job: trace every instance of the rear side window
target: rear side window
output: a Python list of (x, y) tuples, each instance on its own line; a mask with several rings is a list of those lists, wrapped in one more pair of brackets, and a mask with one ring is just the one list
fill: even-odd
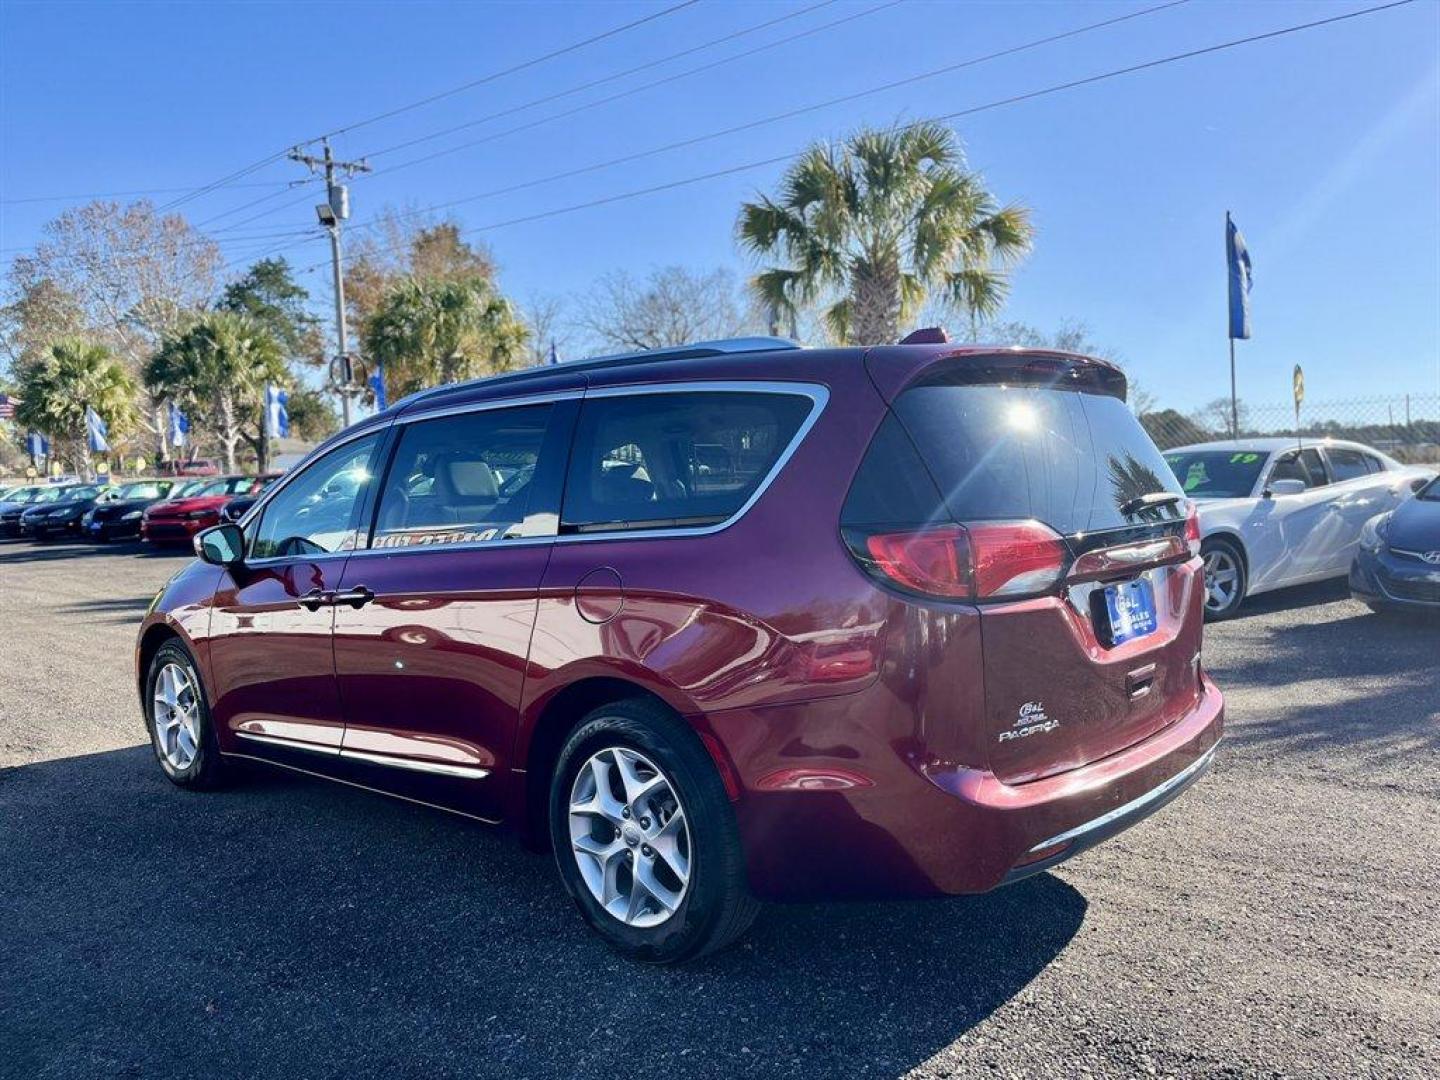
[(1049, 388), (987, 385), (927, 385), (906, 390), (893, 406), (955, 521), (1038, 519), (1062, 534), (1100, 531), (1182, 516), (1183, 508), (1175, 505), (1146, 508), (1125, 515), (1120, 507), (1141, 496), (1157, 492), (1184, 493), (1163, 457), (1123, 401), (1115, 397)]
[(808, 397), (788, 393), (696, 391), (589, 398), (584, 403), (575, 435), (565, 490), (561, 531), (574, 533), (620, 529), (701, 526), (722, 522), (737, 512), (754, 493), (794, 437), (813, 405)]
[(479, 411), (405, 425), (382, 491), (372, 548), (394, 548), (497, 541), (524, 535), (524, 522), (531, 503), (532, 484), (552, 407), (548, 404)]
[(1379, 462), (1358, 451), (1340, 448), (1328, 448), (1327, 454), (1336, 483), (1363, 477), (1371, 473), (1379, 471)]

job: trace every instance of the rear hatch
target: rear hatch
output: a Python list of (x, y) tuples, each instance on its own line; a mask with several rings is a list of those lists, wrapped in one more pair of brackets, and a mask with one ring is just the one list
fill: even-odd
[[(1197, 529), (1181, 487), (1123, 399), (1124, 383), (1112, 367), (1082, 360), (1017, 354), (980, 361), (971, 356), (935, 364), (898, 395), (850, 494), (843, 523), (847, 544), (868, 571), (924, 602), (972, 602), (979, 611), (984, 662), (985, 739), (993, 772), (1009, 784), (1043, 778), (1105, 757), (1148, 737), (1183, 716), (1197, 704), (1201, 620), (1198, 561), (1192, 558)], [(886, 490), (868, 506), (858, 496), (862, 486)]]

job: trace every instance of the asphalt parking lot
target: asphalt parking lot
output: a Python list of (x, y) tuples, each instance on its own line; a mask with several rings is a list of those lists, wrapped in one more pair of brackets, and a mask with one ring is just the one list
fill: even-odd
[(309, 1076), (1048, 1076), (1144, 1074), (1195, 1076), (1437, 1076), (1440, 1064), (1440, 628), (1375, 617), (1331, 584), (1262, 598), (1237, 620), (1208, 630), (1205, 660), (1229, 697), (1229, 737), (1209, 778), (1155, 818), (1054, 872), (987, 896), (921, 903), (790, 906), (769, 909), (741, 947), (684, 969), (652, 970), (621, 961), (589, 934), (570, 908), (548, 862), (476, 823), (319, 781), (266, 772), (227, 792), (197, 796), (167, 784), (145, 745), (131, 674), (133, 631), (154, 591), (181, 562), (128, 544), (105, 548), (9, 542), (0, 542), (0, 1069), (4, 1077)]

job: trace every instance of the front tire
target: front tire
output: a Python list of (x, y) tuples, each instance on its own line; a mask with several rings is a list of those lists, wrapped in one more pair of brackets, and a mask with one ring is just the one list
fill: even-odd
[(199, 789), (212, 789), (221, 785), (226, 776), (203, 686), (195, 664), (188, 651), (177, 640), (169, 640), (158, 648), (147, 673), (145, 700), (146, 725), (157, 760), (165, 776), (178, 786)]
[(760, 908), (746, 887), (743, 854), (733, 810), (715, 766), (692, 728), (664, 707), (641, 699), (603, 705), (587, 715), (563, 746), (551, 784), (548, 816), (559, 875), (585, 921), (618, 951), (646, 963), (670, 963), (691, 959), (727, 946), (749, 927)]
[(1204, 613), (1206, 621), (1220, 621), (1231, 618), (1237, 613), (1245, 597), (1248, 583), (1245, 560), (1238, 546), (1228, 539), (1214, 538), (1204, 542), (1201, 549), (1204, 571), (1205, 594)]

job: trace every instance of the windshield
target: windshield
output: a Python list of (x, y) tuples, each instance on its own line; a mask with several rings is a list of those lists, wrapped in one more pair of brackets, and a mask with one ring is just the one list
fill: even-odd
[(1269, 455), (1269, 451), (1253, 450), (1208, 450), (1204, 451), (1173, 451), (1165, 454), (1164, 458), (1188, 495), (1199, 498), (1242, 498), (1250, 496)]
[(202, 497), (232, 495), (248, 491), (253, 482), (253, 477), (231, 477), (207, 483), (193, 494)]
[(22, 488), (14, 491), (5, 497), (4, 501), (20, 505), (24, 505), (33, 502), (38, 495), (46, 489), (40, 488)]
[(112, 498), (117, 501), (128, 500), (155, 499), (160, 497), (168, 485), (153, 481), (127, 483), (114, 491)]
[(30, 502), (34, 504), (47, 503), (59, 501), (63, 498), (70, 498), (74, 489), (66, 487), (53, 487), (40, 490)]

